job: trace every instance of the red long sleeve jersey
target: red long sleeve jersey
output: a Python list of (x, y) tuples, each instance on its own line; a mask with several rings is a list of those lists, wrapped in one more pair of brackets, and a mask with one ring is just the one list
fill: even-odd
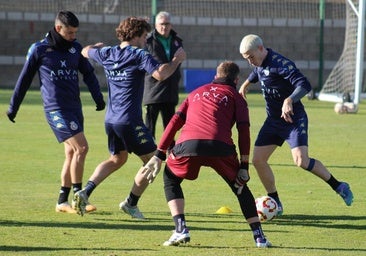
[[(184, 152), (179, 155), (202, 155), (202, 148), (199, 148), (202, 143), (206, 146), (209, 145), (218, 145), (222, 144), (230, 146), (235, 150), (234, 143), (232, 137), (232, 128), (235, 123), (238, 133), (238, 144), (240, 155), (249, 155), (250, 146), (249, 115), (247, 103), (234, 87), (227, 85), (215, 84), (214, 83), (204, 85), (191, 92), (180, 106), (168, 125), (165, 130), (159, 144), (159, 149), (166, 150), (172, 142), (177, 132), (182, 128), (179, 137), (176, 142), (176, 145), (183, 144), (190, 145), (182, 147)], [(211, 148), (209, 155), (221, 156), (225, 154), (220, 146), (219, 148)]]

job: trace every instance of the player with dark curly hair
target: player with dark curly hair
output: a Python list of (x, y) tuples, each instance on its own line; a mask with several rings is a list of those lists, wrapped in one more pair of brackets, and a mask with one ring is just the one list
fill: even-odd
[[(141, 159), (144, 165), (155, 154), (156, 146), (152, 134), (143, 123), (142, 114), (142, 102), (145, 73), (150, 73), (158, 80), (163, 80), (171, 75), (186, 57), (185, 50), (179, 49), (170, 63), (161, 64), (154, 59), (151, 54), (144, 50), (148, 33), (152, 28), (145, 19), (136, 17), (128, 17), (120, 23), (116, 30), (116, 36), (122, 42), (118, 45), (104, 47), (102, 43), (87, 46), (81, 51), (84, 56), (93, 60), (104, 67), (108, 88), (108, 101), (105, 119), (105, 128), (108, 138), (108, 145), (110, 153), (110, 157), (98, 165), (83, 190), (75, 194), (76, 208), (79, 214), (83, 215), (91, 193), (102, 181), (125, 164), (129, 153), (134, 153)], [(136, 174), (130, 194), (120, 205), (120, 209), (137, 219), (144, 219), (143, 214), (139, 211), (137, 204), (139, 199), (149, 184), (144, 175), (142, 167)]]

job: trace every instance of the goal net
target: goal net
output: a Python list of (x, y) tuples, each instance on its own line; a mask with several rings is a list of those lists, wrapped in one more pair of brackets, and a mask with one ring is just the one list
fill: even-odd
[(324, 101), (337, 102), (352, 101), (356, 104), (358, 104), (361, 98), (366, 98), (366, 89), (363, 85), (362, 77), (364, 77), (363, 64), (364, 55), (363, 52), (363, 34), (364, 24), (363, 26), (364, 18), (364, 4), (365, 0), (346, 0), (346, 25), (344, 45), (343, 51), (338, 61), (332, 70), (329, 76), (325, 82), (318, 96), (318, 99)]

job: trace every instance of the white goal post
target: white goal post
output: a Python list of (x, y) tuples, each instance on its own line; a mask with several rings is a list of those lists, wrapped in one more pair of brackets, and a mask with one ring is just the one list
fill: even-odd
[(336, 102), (351, 101), (356, 104), (359, 104), (361, 98), (366, 98), (365, 88), (363, 87), (364, 61), (364, 44), (365, 10), (365, 4), (366, 0), (345, 0), (347, 5), (346, 10), (346, 26), (344, 47), (341, 56), (328, 77), (318, 95), (318, 99), (324, 101)]

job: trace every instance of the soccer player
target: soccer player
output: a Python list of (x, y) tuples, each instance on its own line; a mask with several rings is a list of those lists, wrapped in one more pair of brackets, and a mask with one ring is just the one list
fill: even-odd
[[(82, 74), (85, 82), (96, 104), (96, 110), (101, 112), (105, 107), (105, 103), (101, 92), (99, 83), (88, 60), (81, 55), (82, 46), (76, 40), (76, 35), (78, 30), (79, 24), (78, 18), (70, 11), (60, 11), (57, 15), (55, 21), (54, 28), (50, 30), (44, 39), (31, 45), (28, 52), (26, 60), (15, 87), (7, 114), (10, 121), (14, 122), (17, 113), (26, 93), (29, 88), (37, 71), (40, 79), (40, 87), (43, 103), (46, 118), (59, 143), (63, 142), (64, 146), (65, 158), (61, 173), (61, 187), (58, 201), (56, 205), (56, 212), (77, 213), (68, 202), (68, 198), (72, 185), (74, 193), (81, 190), (85, 159), (88, 151), (88, 144), (83, 131), (84, 122), (80, 94), (78, 71)], [(97, 210), (93, 205), (86, 205), (86, 212)]]
[[(178, 103), (179, 85), (180, 78), (181, 78), (180, 68), (179, 66), (170, 77), (162, 81), (156, 80), (151, 74), (147, 73), (145, 77), (145, 86), (143, 98), (143, 103), (146, 107), (145, 125), (150, 129), (155, 138), (155, 131), (157, 119), (160, 111), (162, 117), (163, 127), (165, 128), (175, 112), (175, 108)], [(147, 39), (146, 48), (153, 56), (157, 60), (161, 63), (169, 63), (177, 50), (182, 47), (182, 39), (178, 37), (176, 32), (172, 28), (170, 13), (164, 11), (157, 13), (155, 21), (155, 28)]]
[[(240, 208), (253, 233), (255, 243), (257, 247), (268, 247), (272, 245), (265, 237), (256, 210), (255, 200), (247, 184), (249, 180), (248, 164), (250, 147), (249, 115), (246, 100), (235, 90), (238, 82), (239, 68), (234, 62), (226, 61), (218, 65), (215, 79), (210, 83), (202, 86), (191, 92), (179, 108), (169, 123), (162, 136), (156, 153), (145, 166), (147, 179), (152, 182), (159, 171), (168, 149), (177, 132), (181, 129), (180, 134), (175, 145), (170, 151), (163, 174), (165, 195), (175, 224), (175, 230), (172, 236), (162, 245), (167, 246), (177, 245), (190, 241), (190, 234), (186, 223), (184, 211), (184, 196), (181, 185), (183, 179), (194, 180), (198, 177), (201, 166), (207, 166), (212, 168), (223, 178), (239, 201)], [(235, 123), (238, 133), (238, 145), (240, 156), (239, 161), (232, 137), (232, 128)]]
[[(169, 77), (186, 58), (185, 51), (181, 48), (177, 50), (172, 60), (168, 63), (161, 64), (157, 61), (144, 49), (148, 32), (151, 30), (150, 24), (144, 19), (135, 17), (129, 17), (120, 22), (116, 30), (116, 34), (121, 43), (115, 46), (104, 47), (102, 43), (87, 46), (81, 51), (84, 56), (93, 60), (104, 67), (108, 86), (108, 101), (105, 119), (105, 128), (108, 138), (108, 145), (110, 153), (110, 157), (98, 165), (86, 185), (84, 189), (75, 194), (76, 208), (79, 214), (83, 216), (88, 199), (95, 188), (106, 178), (125, 164), (129, 153), (134, 153), (141, 159), (144, 165), (154, 154), (157, 148), (152, 135), (143, 123), (142, 112), (142, 101), (144, 86), (144, 78), (147, 71), (157, 80), (163, 80)], [(149, 184), (141, 167), (135, 177), (129, 196), (119, 205), (121, 209), (132, 217), (138, 219), (145, 219), (137, 206), (138, 201)]]
[(285, 57), (269, 48), (265, 48), (261, 38), (256, 35), (250, 34), (243, 38), (240, 45), (240, 53), (254, 68), (248, 77), (240, 87), (239, 91), (244, 98), (248, 87), (252, 83), (260, 82), (261, 88), (266, 104), (267, 117), (259, 133), (255, 143), (252, 162), (269, 196), (275, 199), (279, 206), (278, 216), (283, 213), (283, 206), (279, 198), (275, 182), (275, 178), (272, 170), (268, 163), (269, 158), (278, 146), (282, 146), (284, 140), (289, 144), (294, 162), (297, 166), (317, 176), (329, 184), (333, 190), (342, 197), (347, 206), (352, 205), (353, 197), (349, 184), (337, 180), (318, 159), (309, 157), (308, 152), (308, 118), (301, 100), (311, 89), (311, 85), (307, 79), (299, 70), (293, 62)]

